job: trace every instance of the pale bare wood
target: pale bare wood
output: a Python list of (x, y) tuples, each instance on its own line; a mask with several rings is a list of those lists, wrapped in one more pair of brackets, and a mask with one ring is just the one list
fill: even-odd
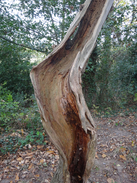
[[(58, 169), (53, 178), (52, 183), (86, 183), (93, 165), (96, 146), (96, 136), (95, 125), (87, 106), (82, 92), (81, 81), (81, 75), (84, 71), (89, 57), (96, 43), (96, 39), (107, 16), (113, 3), (113, 0), (86, 0), (81, 11), (76, 16), (62, 42), (48, 55), (46, 59), (37, 66), (32, 69), (31, 74), (31, 78), (40, 112), (43, 125), (51, 140), (59, 151), (60, 157), (60, 161)], [(70, 39), (74, 32), (74, 39)], [(75, 31), (78, 26), (76, 34)]]

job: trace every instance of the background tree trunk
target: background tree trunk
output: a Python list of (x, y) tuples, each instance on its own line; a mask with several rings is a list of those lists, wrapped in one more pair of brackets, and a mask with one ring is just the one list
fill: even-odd
[[(46, 59), (37, 66), (32, 69), (31, 74), (31, 78), (40, 112), (43, 125), (51, 140), (59, 151), (60, 157), (60, 162), (56, 173), (53, 178), (52, 183), (86, 183), (93, 165), (96, 145), (96, 135), (94, 122), (87, 107), (82, 93), (81, 80), (81, 75), (85, 68), (89, 57), (95, 45), (97, 37), (113, 3), (113, 0), (87, 0), (82, 9), (76, 16), (62, 42), (54, 49), (52, 53), (48, 55)], [(71, 37), (75, 37), (72, 40)]]

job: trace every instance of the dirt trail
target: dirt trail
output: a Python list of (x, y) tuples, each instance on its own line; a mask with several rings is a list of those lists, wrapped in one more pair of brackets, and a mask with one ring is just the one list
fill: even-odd
[(136, 183), (137, 181), (137, 116), (134, 112), (128, 116), (125, 116), (121, 114), (121, 116), (114, 117), (108, 118), (100, 118), (96, 119), (97, 129), (98, 138), (97, 143), (97, 152), (95, 161), (95, 165), (93, 169), (89, 180), (90, 182), (99, 183)]

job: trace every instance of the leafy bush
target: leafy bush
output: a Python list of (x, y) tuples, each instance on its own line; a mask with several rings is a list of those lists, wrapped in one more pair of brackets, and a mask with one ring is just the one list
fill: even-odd
[(96, 99), (96, 85), (95, 81), (96, 67), (97, 69), (96, 63), (98, 55), (97, 52), (97, 47), (96, 47), (93, 52), (90, 58), (89, 59), (88, 64), (84, 73), (82, 76), (83, 86), (82, 84), (83, 88), (83, 92), (85, 97), (85, 99), (89, 108), (92, 108), (94, 103), (95, 103)]
[(16, 101), (13, 100), (11, 92), (5, 88), (4, 89), (2, 84), (0, 87), (0, 126), (6, 128), (7, 130), (11, 128), (19, 128), (17, 129), (23, 128), (31, 130), (33, 129), (35, 130), (38, 128), (42, 128), (39, 111), (35, 100), (34, 96), (29, 97), (31, 98), (26, 98), (25, 100), (21, 99), (21, 100), (16, 102)]
[(22, 93), (27, 94), (29, 97), (33, 92), (32, 86), (29, 75), (32, 65), (30, 62), (31, 52), (28, 51), (22, 48), (12, 44), (5, 41), (0, 40), (0, 53), (1, 51), (0, 58), (0, 82), (1, 84), (5, 83), (4, 87), (5, 87), (13, 93)]
[(35, 131), (30, 131), (29, 134), (24, 137), (22, 136), (18, 133), (14, 133), (10, 135), (6, 136), (4, 136), (4, 137), (0, 139), (0, 146), (1, 146), (0, 150), (0, 154), (7, 154), (8, 152), (13, 153), (14, 153), (19, 149), (23, 149), (27, 147), (25, 146), (31, 145), (44, 144), (44, 145), (46, 144), (44, 140), (45, 140), (46, 136), (42, 132), (38, 131), (34, 132)]
[[(114, 3), (113, 11), (109, 15), (103, 27), (97, 40), (97, 47), (96, 51), (97, 55), (96, 55), (95, 59), (89, 59), (89, 63), (85, 71), (83, 78), (83, 89), (87, 103), (90, 108), (94, 108), (94, 105), (100, 107), (98, 108), (103, 110), (109, 107), (113, 109), (119, 108), (123, 108), (130, 104), (135, 105), (137, 100), (136, 101), (137, 85), (137, 46), (136, 39), (137, 41), (136, 26), (136, 16), (132, 16), (132, 19), (128, 18), (131, 12), (134, 12), (135, 7), (134, 3), (128, 3), (121, 1), (117, 4)], [(91, 57), (94, 55), (94, 50)]]
[(4, 127), (8, 127), (6, 126), (10, 127), (11, 125), (11, 120), (13, 124), (13, 121), (14, 123), (17, 116), (18, 116), (18, 112), (19, 104), (18, 102), (13, 101), (12, 96), (10, 91), (5, 89), (5, 88), (2, 87), (4, 86), (0, 86), (0, 125)]
[[(0, 132), (2, 135), (0, 142), (1, 151), (0, 153), (5, 154), (8, 152), (12, 153), (17, 151), (20, 148), (24, 148), (25, 145), (29, 144), (33, 145), (34, 144), (44, 144), (44, 137), (42, 132), (43, 130), (42, 124), (40, 119), (40, 115), (38, 109), (34, 95), (33, 94), (30, 98), (26, 98), (24, 101), (22, 97), (18, 102), (17, 102), (13, 100), (11, 92), (1, 85), (0, 86), (0, 123), (1, 129), (0, 127)], [(18, 131), (24, 131), (25, 129), (25, 136), (17, 135), (13, 135), (4, 136), (4, 129), (9, 132)]]
[[(113, 92), (113, 98), (115, 102), (116, 102), (118, 106), (123, 106), (127, 104), (135, 102), (134, 101), (134, 96), (137, 90), (137, 84), (133, 78), (134, 78), (135, 73), (137, 73), (137, 69), (136, 64), (137, 66), (137, 60), (132, 60), (128, 50), (126, 49), (121, 49), (121, 53), (120, 54), (115, 60), (109, 72), (109, 87)], [(119, 49), (120, 51), (120, 48)]]
[(41, 121), (39, 112), (38, 107), (34, 96), (33, 94), (30, 98), (26, 98), (24, 101), (19, 103), (20, 107), (19, 113), (18, 116), (17, 123), (19, 128), (24, 128), (30, 130), (35, 130), (39, 128), (39, 129), (43, 129)]
[(32, 144), (30, 145), (37, 144), (45, 144), (44, 141), (44, 137), (42, 132), (38, 131), (34, 132), (35, 131), (30, 131), (29, 134), (30, 135), (28, 135), (23, 139), (20, 138), (18, 142), (18, 145), (19, 143), (20, 147), (23, 147), (27, 144)]

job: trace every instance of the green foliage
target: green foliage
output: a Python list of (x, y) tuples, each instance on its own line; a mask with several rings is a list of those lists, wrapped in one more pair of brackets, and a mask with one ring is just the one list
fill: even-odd
[[(20, 105), (24, 108), (23, 111), (19, 112), (19, 121), (23, 119), (24, 123), (28, 127), (28, 121), (33, 118), (32, 113), (28, 116), (29, 112), (25, 107), (31, 103), (31, 99), (27, 99), (33, 92), (29, 76), (29, 72), (31, 68), (30, 59), (32, 53), (21, 47), (25, 47), (33, 50), (37, 50), (47, 54), (52, 51), (54, 45), (58, 45), (63, 38), (67, 30), (75, 15), (79, 10), (79, 5), (85, 2), (83, 0), (75, 1), (73, 0), (69, 1), (63, 0), (61, 1), (55, 0), (26, 1), (22, 0), (11, 3), (7, 1), (1, 0), (0, 19), (1, 19), (0, 30), (0, 48), (1, 52), (0, 57), (0, 84), (6, 82), (5, 88), (6, 87), (11, 91), (13, 99), (18, 101)], [(126, 105), (136, 103), (137, 84), (137, 53), (136, 55), (137, 46), (136, 42), (137, 38), (136, 29), (137, 31), (136, 22), (136, 3), (133, 1), (120, 0), (122, 1), (114, 1), (114, 5), (106, 21), (98, 38), (96, 47), (91, 56), (83, 77), (83, 90), (87, 103), (90, 108), (94, 108), (94, 106), (99, 106), (99, 110), (109, 108), (114, 109), (118, 107), (123, 107)], [(14, 14), (10, 13), (14, 10)], [(38, 121), (34, 119), (31, 121)]]
[(116, 91), (114, 92), (113, 93), (113, 97), (118, 106), (122, 106), (126, 104), (134, 102), (133, 98), (137, 90), (137, 83), (135, 77), (135, 76), (137, 72), (137, 66), (136, 68), (137, 63), (137, 59), (131, 58), (131, 54), (129, 53), (129, 49), (121, 48), (120, 51), (121, 52), (120, 55), (115, 58), (115, 61), (113, 61), (113, 65), (111, 66), (110, 73), (110, 80), (109, 78), (110, 83), (111, 84), (109, 84), (112, 91)]
[[(37, 144), (44, 144), (44, 137), (42, 132), (43, 130), (42, 124), (41, 122), (39, 113), (34, 96), (33, 97), (24, 99), (24, 95), (22, 95), (22, 99), (21, 99), (17, 102), (13, 100), (11, 92), (5, 88), (4, 89), (2, 84), (0, 87), (0, 133), (2, 137), (0, 140), (1, 152), (1, 154), (6, 154), (7, 152), (14, 153), (19, 149), (23, 148), (28, 144), (32, 144), (30, 145)], [(12, 135), (4, 136), (4, 132), (9, 132), (16, 131), (19, 129), (23, 129), (27, 132), (24, 133), (23, 131), (23, 135), (28, 134), (24, 136), (18, 135)]]
[(12, 124), (13, 123), (18, 115), (18, 109), (19, 107), (18, 102), (14, 102), (12, 98), (11, 92), (10, 91), (5, 89), (5, 88), (2, 87), (4, 86), (0, 86), (0, 126), (7, 127), (5, 128), (10, 127), (11, 122), (12, 120)]
[[(95, 61), (94, 59), (90, 60), (83, 77), (83, 89), (87, 103), (90, 108), (94, 108), (94, 105), (98, 106), (104, 110), (109, 107), (115, 109), (127, 105), (131, 104), (135, 104), (136, 100), (137, 86), (137, 54), (136, 52), (137, 48), (137, 44), (136, 42), (137, 38), (136, 29), (136, 25), (135, 4), (131, 2), (121, 1), (118, 3), (114, 2), (114, 6), (105, 23), (99, 36), (97, 41), (96, 54)], [(95, 50), (94, 50), (91, 56), (91, 58), (94, 54)]]
[(82, 76), (83, 86), (83, 92), (85, 96), (86, 101), (89, 108), (92, 108), (93, 106), (93, 102), (95, 105), (96, 97), (96, 87), (95, 78), (94, 80), (95, 76), (97, 67), (97, 61), (96, 63), (98, 56), (98, 50), (96, 46), (95, 49), (94, 49), (92, 54), (89, 59), (88, 64), (84, 73)]
[[(14, 135), (12, 135), (6, 136), (0, 139), (1, 150), (0, 148), (0, 154), (7, 154), (8, 152), (13, 153), (14, 153), (19, 149), (23, 149), (27, 147), (29, 145), (46, 144), (44, 141), (44, 137), (42, 132), (38, 131), (34, 132), (36, 131), (30, 131), (28, 135), (24, 137), (17, 135), (12, 136)], [(14, 134), (16, 134), (15, 132)]]
[(137, 101), (137, 93), (135, 93), (134, 97), (134, 101)]
[(38, 109), (34, 96), (32, 96), (32, 97), (28, 99), (27, 97), (23, 102), (19, 102), (20, 108), (18, 112), (18, 117), (16, 119), (16, 123), (19, 129), (20, 128), (26, 129), (29, 130), (33, 130), (31, 129), (35, 130), (39, 128), (39, 129), (43, 129), (42, 126), (40, 118), (39, 110)]
[(44, 139), (43, 133), (39, 131), (36, 131), (36, 133), (33, 131), (32, 131), (28, 134), (30, 135), (27, 135), (24, 139), (20, 139), (18, 142), (20, 145), (20, 147), (23, 147), (27, 144), (32, 144), (30, 145), (37, 144), (45, 144)]
[[(41, 52), (45, 52), (47, 54), (52, 51), (52, 44), (58, 45), (63, 38), (75, 15), (79, 10), (79, 5), (83, 3), (85, 0), (74, 1), (74, 0), (67, 1), (65, 0), (61, 1), (57, 0), (53, 1), (53, 0), (48, 1), (44, 0), (36, 1), (27, 1), (21, 0), (17, 2), (17, 1), (11, 3), (3, 0), (0, 2), (1, 6), (0, 17), (1, 21), (0, 28), (0, 34), (1, 34), (0, 38), (5, 39), (10, 42), (12, 41), (15, 43), (33, 50), (37, 50)], [(15, 12), (13, 13), (10, 12)]]
[[(10, 91), (2, 87), (4, 86), (0, 86), (0, 126), (8, 130), (11, 128), (19, 128), (35, 130), (38, 128), (42, 128), (42, 123), (41, 125), (40, 117), (38, 109), (34, 96), (33, 96), (30, 98), (29, 99), (27, 98), (24, 100), (20, 98), (20, 101), (17, 102), (13, 100), (12, 95)], [(22, 97), (24, 97), (23, 95)]]
[[(42, 126), (39, 111), (33, 95), (32, 96), (33, 91), (29, 75), (32, 65), (30, 61), (37, 53), (29, 50), (35, 50), (44, 53), (43, 55), (39, 54), (35, 60), (41, 61), (45, 53), (47, 54), (52, 51), (53, 45), (57, 45), (60, 43), (69, 27), (75, 15), (79, 10), (79, 5), (84, 3), (84, 0), (75, 1), (73, 0), (68, 1), (64, 0), (60, 1), (56, 0), (23, 1), (25, 0), (13, 1), (13, 2), (2, 0), (0, 4), (0, 59), (0, 132), (3, 133), (3, 129), (9, 132), (11, 130), (23, 129), (28, 134), (22, 137), (9, 135), (0, 139), (1, 153), (14, 152), (28, 144), (44, 144), (44, 138), (42, 132)], [(114, 1), (114, 6), (107, 19), (98, 38), (96, 46), (89, 60), (86, 70), (82, 77), (83, 83), (83, 92), (89, 108), (93, 108), (94, 114), (106, 117), (114, 114), (114, 109), (121, 110), (127, 105), (132, 104), (136, 104), (137, 100), (137, 53), (136, 14), (136, 4), (132, 1), (123, 0), (118, 2)], [(129, 115), (129, 111), (122, 111), (123, 115)], [(118, 126), (119, 122), (114, 125)]]
[(40, 116), (37, 105), (36, 103), (33, 103), (33, 106), (27, 107), (28, 108), (24, 107), (21, 108), (17, 121), (18, 119), (18, 126), (20, 126), (22, 128), (29, 129), (29, 130), (33, 129), (36, 130), (38, 128), (42, 128), (41, 119), (40, 121)]
[(30, 54), (29, 52), (24, 50), (21, 48), (17, 47), (14, 45), (8, 44), (8, 43), (4, 41), (0, 41), (0, 52), (1, 50), (0, 59), (0, 82), (1, 84), (5, 83), (4, 86), (5, 87), (12, 92), (16, 92), (14, 93), (21, 92), (19, 93), (23, 92), (25, 94), (31, 95), (33, 91), (31, 82), (29, 76), (29, 75), (32, 65), (29, 60), (30, 60)]
[[(3, 1), (0, 1), (1, 8), (0, 9), (0, 18), (1, 22), (0, 27), (0, 38), (1, 40), (5, 40), (10, 43), (14, 43), (15, 45), (19, 45), (22, 47), (26, 47), (30, 49), (39, 51), (44, 52), (46, 52), (46, 49), (45, 44), (46, 44), (45, 40), (41, 41), (38, 41), (43, 39), (47, 33), (45, 28), (44, 25), (41, 20), (38, 23), (36, 20), (32, 20), (32, 18), (29, 19), (28, 17), (26, 18), (24, 17), (22, 9), (18, 3), (17, 5), (17, 1), (15, 2), (13, 1), (12, 3), (7, 1), (1, 0)], [(38, 28), (41, 31), (37, 31)]]
[(0, 154), (6, 154), (8, 152), (12, 153), (13, 151), (15, 153), (17, 151), (16, 146), (18, 141), (18, 137), (15, 137), (9, 136), (7, 137), (1, 138), (0, 141), (1, 148), (0, 149), (1, 150)]

